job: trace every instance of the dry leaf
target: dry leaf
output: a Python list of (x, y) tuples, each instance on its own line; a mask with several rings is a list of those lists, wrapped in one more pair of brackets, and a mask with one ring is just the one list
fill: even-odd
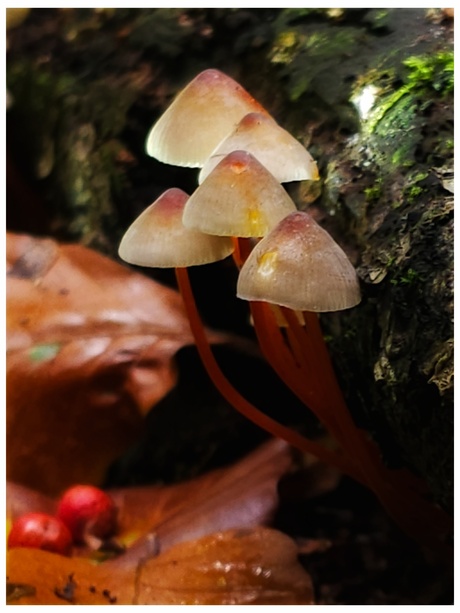
[(152, 539), (155, 553), (165, 551), (177, 543), (197, 538), (215, 532), (237, 527), (251, 527), (268, 523), (272, 518), (278, 504), (277, 484), (282, 475), (286, 473), (292, 464), (291, 454), (287, 445), (281, 440), (271, 440), (232, 466), (220, 469), (184, 483), (167, 487), (130, 488), (110, 492), (119, 508), (120, 528), (120, 537), (131, 540), (136, 533), (145, 535), (122, 556), (111, 562), (115, 566), (132, 566), (152, 551)]
[(57, 504), (52, 498), (22, 485), (10, 482), (6, 482), (6, 508), (7, 518), (12, 521), (24, 514), (31, 512), (38, 512), (50, 514), (54, 514), (56, 510)]
[[(181, 484), (167, 487), (146, 487), (111, 491), (119, 511), (120, 529), (117, 538), (124, 541), (137, 533), (143, 533), (142, 537), (121, 556), (96, 566), (89, 559), (64, 557), (37, 550), (13, 549), (8, 552), (7, 573), (12, 604), (312, 604), (313, 594), (310, 577), (297, 561), (297, 547), (291, 539), (276, 531), (257, 526), (270, 520), (278, 504), (277, 484), (279, 479), (291, 466), (291, 452), (283, 441), (271, 440), (236, 464)], [(11, 518), (31, 510), (52, 512), (56, 504), (51, 498), (10, 483), (7, 490), (7, 508)], [(78, 550), (82, 556), (90, 553)]]
[(7, 474), (9, 479), (52, 494), (77, 481), (99, 483), (107, 467), (139, 434), (143, 414), (170, 390), (176, 380), (171, 356), (182, 346), (192, 342), (189, 326), (178, 294), (82, 246), (60, 245), (49, 239), (36, 239), (28, 236), (8, 234), (7, 243)]
[[(107, 563), (96, 566), (85, 560), (66, 558), (38, 550), (14, 549), (8, 552), (7, 570), (10, 593), (16, 588), (16, 598), (11, 604), (252, 604), (314, 604), (311, 578), (297, 561), (297, 546), (288, 536), (265, 527), (222, 532), (175, 546), (165, 553), (147, 562), (137, 570), (115, 570)], [(21, 590), (16, 586), (28, 586)]]
[[(130, 546), (124, 554), (109, 564), (114, 568), (136, 568), (140, 560), (150, 555), (165, 551), (175, 544), (231, 528), (246, 528), (269, 523), (278, 505), (277, 485), (280, 477), (288, 471), (292, 463), (291, 452), (283, 441), (271, 440), (232, 466), (222, 468), (186, 482), (169, 486), (149, 486), (109, 490), (118, 510), (118, 525), (117, 540)], [(57, 504), (56, 500), (20, 485), (7, 483), (7, 518), (13, 521), (19, 516), (28, 512), (44, 512), (54, 514)], [(86, 553), (80, 549), (81, 556)]]
[[(104, 565), (96, 566), (88, 560), (75, 558), (68, 558), (44, 551), (32, 549), (18, 548), (9, 550), (7, 557), (7, 596), (10, 592), (9, 604), (45, 604), (54, 605), (77, 604), (112, 604), (108, 598), (117, 598), (117, 604), (131, 604), (135, 597), (135, 572), (121, 572), (105, 570)], [(17, 588), (17, 586), (29, 586), (26, 591)]]
[(264, 528), (257, 528), (220, 532), (195, 541), (177, 545), (164, 554), (146, 563), (140, 574), (138, 604), (213, 604), (217, 605), (280, 604), (313, 604), (313, 589), (311, 579), (297, 560), (297, 547), (291, 539), (282, 533)]

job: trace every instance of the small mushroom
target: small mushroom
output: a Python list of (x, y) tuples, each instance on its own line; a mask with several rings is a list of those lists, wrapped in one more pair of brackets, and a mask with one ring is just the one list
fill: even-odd
[(233, 132), (222, 141), (212, 153), (200, 172), (199, 183), (203, 181), (223, 158), (232, 151), (243, 150), (250, 153), (269, 170), (280, 183), (293, 181), (308, 180), (317, 180), (319, 176), (316, 164), (309, 152), (288, 132), (281, 127), (269, 116), (259, 113), (249, 113), (239, 123)]
[(248, 237), (261, 237), (268, 233), (278, 222), (296, 209), (295, 204), (281, 185), (273, 176), (254, 156), (244, 151), (234, 151), (225, 157), (194, 192), (184, 208), (183, 222), (186, 227), (194, 228), (208, 234), (223, 236)]
[(123, 237), (119, 247), (119, 256), (126, 262), (142, 266), (163, 268), (176, 267), (184, 267), (209, 263), (223, 259), (232, 253), (234, 248), (231, 238), (207, 235), (193, 229), (185, 228), (182, 223), (182, 217), (184, 206), (190, 196), (178, 188), (171, 188), (166, 191), (137, 218), (128, 229)]
[(265, 301), (301, 311), (324, 312), (336, 311), (353, 307), (360, 302), (360, 292), (357, 274), (344, 252), (326, 231), (318, 225), (308, 213), (297, 211), (284, 218), (269, 234), (256, 245), (240, 271), (237, 287), (237, 296), (243, 299), (253, 301)]
[(146, 153), (162, 162), (178, 166), (195, 167), (202, 167), (215, 148), (235, 127), (246, 114), (256, 112), (268, 115), (267, 111), (241, 86), (230, 77), (215, 69), (208, 69), (196, 76), (178, 95), (152, 128), (147, 137)]

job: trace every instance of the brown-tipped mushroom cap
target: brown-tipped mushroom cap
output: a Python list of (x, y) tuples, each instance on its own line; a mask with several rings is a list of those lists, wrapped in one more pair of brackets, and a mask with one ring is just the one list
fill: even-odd
[(185, 226), (194, 228), (206, 233), (223, 236), (260, 237), (268, 233), (278, 222), (296, 209), (295, 205), (284, 189), (268, 170), (249, 153), (242, 151), (234, 151), (223, 159), (191, 196), (184, 209), (183, 222)]
[(178, 95), (152, 128), (147, 138), (146, 147), (147, 154), (165, 163), (179, 166), (194, 167), (202, 167), (214, 149), (235, 127), (244, 116), (252, 111), (268, 115), (267, 111), (241, 86), (231, 78), (216, 69), (208, 69), (196, 76)]
[(253, 301), (264, 301), (288, 307), (295, 310), (322, 312), (337, 311), (353, 307), (360, 302), (359, 284), (356, 272), (344, 252), (328, 233), (317, 224), (309, 214), (298, 211), (283, 219), (274, 230), (257, 244), (240, 271), (237, 287), (237, 297)]
[(183, 208), (189, 196), (181, 190), (173, 188), (166, 191), (137, 218), (128, 229), (123, 237), (119, 247), (119, 256), (125, 261), (132, 264), (149, 267), (167, 268), (172, 267), (185, 267), (209, 263), (223, 259), (232, 253), (234, 249), (231, 239), (223, 237), (206, 235), (194, 230), (185, 228), (182, 223)]
[(233, 132), (222, 141), (212, 153), (199, 174), (199, 184), (203, 181), (225, 156), (235, 150), (243, 150), (250, 153), (269, 170), (280, 183), (293, 181), (308, 180), (317, 180), (319, 177), (316, 163), (306, 149), (294, 137), (275, 122), (271, 117), (258, 113), (249, 113), (239, 123)]

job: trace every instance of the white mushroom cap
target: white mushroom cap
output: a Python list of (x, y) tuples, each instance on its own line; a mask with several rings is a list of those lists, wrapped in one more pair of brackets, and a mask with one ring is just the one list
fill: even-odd
[(144, 210), (128, 229), (123, 237), (119, 247), (119, 257), (129, 263), (142, 266), (163, 268), (176, 267), (185, 267), (204, 264), (224, 259), (233, 252), (234, 246), (230, 238), (207, 235), (192, 229), (185, 228), (182, 223), (182, 217), (184, 206), (189, 197), (184, 191), (172, 187), (163, 193), (156, 201)]
[(218, 70), (208, 69), (196, 76), (178, 95), (152, 128), (147, 138), (146, 145), (147, 154), (165, 163), (179, 166), (194, 167), (202, 167), (214, 149), (235, 127), (246, 114), (256, 112), (268, 115), (267, 111), (241, 86), (234, 80)]
[(281, 185), (266, 168), (249, 153), (242, 151), (234, 151), (225, 157), (191, 196), (184, 209), (183, 223), (187, 227), (194, 228), (206, 233), (222, 236), (261, 237), (268, 233), (278, 222), (296, 209), (295, 204)]
[(355, 270), (343, 251), (327, 232), (317, 224), (309, 214), (298, 211), (288, 216), (279, 223), (276, 228), (256, 245), (240, 271), (237, 287), (237, 296), (245, 300), (264, 301), (288, 307), (295, 310), (319, 312), (337, 311), (353, 307), (360, 302), (359, 281)]
[(201, 183), (225, 156), (235, 150), (243, 150), (250, 153), (269, 170), (280, 183), (293, 181), (308, 180), (315, 180), (319, 178), (316, 163), (308, 152), (299, 141), (275, 122), (271, 117), (258, 113), (249, 113), (239, 123), (233, 132), (222, 141), (212, 153), (199, 174), (199, 183)]

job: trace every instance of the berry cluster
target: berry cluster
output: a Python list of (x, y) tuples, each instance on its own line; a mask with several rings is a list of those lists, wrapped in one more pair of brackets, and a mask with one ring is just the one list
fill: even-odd
[(92, 544), (96, 540), (107, 539), (115, 533), (117, 525), (117, 509), (112, 499), (108, 494), (96, 487), (89, 485), (75, 485), (66, 490), (58, 501), (57, 509), (55, 515), (38, 512), (31, 512), (21, 516), (14, 521), (7, 540), (8, 548), (23, 547), (36, 548), (68, 556), (72, 553), (73, 545)]

